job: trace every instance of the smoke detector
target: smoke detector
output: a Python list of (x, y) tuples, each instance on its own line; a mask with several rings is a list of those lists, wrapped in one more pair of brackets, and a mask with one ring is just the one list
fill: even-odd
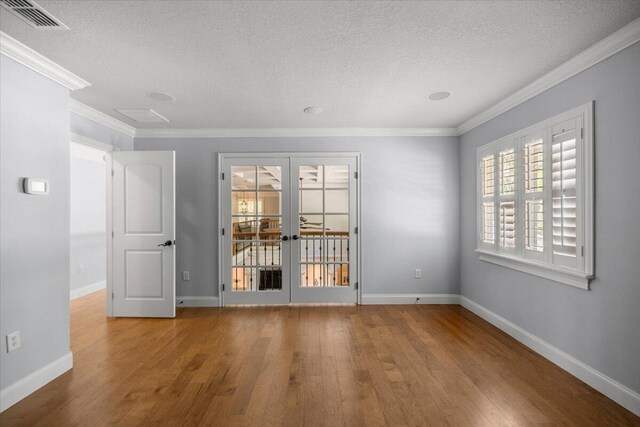
[(0, 0), (0, 5), (25, 22), (37, 29), (45, 29), (68, 30), (69, 28), (59, 20), (53, 16), (32, 0)]

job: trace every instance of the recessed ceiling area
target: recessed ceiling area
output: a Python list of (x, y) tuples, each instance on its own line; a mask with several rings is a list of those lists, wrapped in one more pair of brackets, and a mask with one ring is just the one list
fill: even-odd
[[(640, 1), (562, 1), (522, 2), (484, 1), (382, 2), (318, 2), (100, 1), (37, 1), (41, 6), (69, 27), (68, 31), (37, 30), (3, 9), (0, 18), (1, 30), (93, 84), (72, 94), (72, 98), (137, 128), (404, 128), (455, 127), (524, 86), (640, 16)], [(170, 122), (138, 123), (115, 112), (119, 109), (152, 109)], [(446, 89), (454, 95), (442, 102), (431, 102), (428, 96)], [(162, 102), (147, 96), (151, 92), (170, 93), (176, 102)], [(322, 105), (322, 114), (301, 114), (303, 108)]]

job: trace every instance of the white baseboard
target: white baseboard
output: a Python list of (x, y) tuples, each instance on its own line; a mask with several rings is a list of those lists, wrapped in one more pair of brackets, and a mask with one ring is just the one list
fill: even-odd
[(461, 305), (528, 347), (619, 404), (640, 417), (640, 394), (639, 394), (578, 360), (541, 339), (464, 296), (460, 296)]
[(176, 296), (176, 307), (219, 307), (219, 298), (211, 296)]
[(398, 305), (421, 304), (460, 304), (460, 296), (453, 294), (363, 294), (361, 298), (362, 305)]
[(73, 356), (71, 350), (67, 354), (4, 389), (0, 393), (0, 412), (4, 411), (26, 397), (69, 370), (73, 368)]
[(106, 288), (106, 280), (104, 280), (76, 289), (70, 291), (70, 300), (73, 300), (105, 288)]

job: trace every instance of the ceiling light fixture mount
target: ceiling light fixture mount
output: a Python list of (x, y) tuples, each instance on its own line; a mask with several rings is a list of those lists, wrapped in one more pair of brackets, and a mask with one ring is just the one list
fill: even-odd
[(173, 102), (177, 99), (175, 97), (169, 94), (161, 92), (154, 91), (152, 92), (148, 92), (147, 95), (150, 98), (157, 101), (168, 102)]
[(308, 107), (303, 110), (305, 114), (311, 114), (313, 115), (322, 113), (322, 111), (323, 111), (321, 107), (315, 107), (311, 106), (313, 107)]
[(445, 99), (451, 96), (451, 93), (449, 92), (444, 91), (440, 92), (435, 92), (428, 96), (429, 100), (436, 101), (444, 100)]

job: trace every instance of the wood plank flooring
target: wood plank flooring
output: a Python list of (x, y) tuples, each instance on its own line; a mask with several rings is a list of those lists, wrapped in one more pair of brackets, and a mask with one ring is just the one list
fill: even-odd
[(21, 425), (64, 426), (140, 425), (327, 426), (394, 425), (419, 426), (568, 425), (585, 426), (640, 425), (640, 419), (460, 306), (421, 305), (399, 306), (330, 306), (230, 308), (179, 308), (177, 319), (106, 319), (103, 291), (71, 302), (71, 340), (75, 368), (0, 415), (0, 426)]

